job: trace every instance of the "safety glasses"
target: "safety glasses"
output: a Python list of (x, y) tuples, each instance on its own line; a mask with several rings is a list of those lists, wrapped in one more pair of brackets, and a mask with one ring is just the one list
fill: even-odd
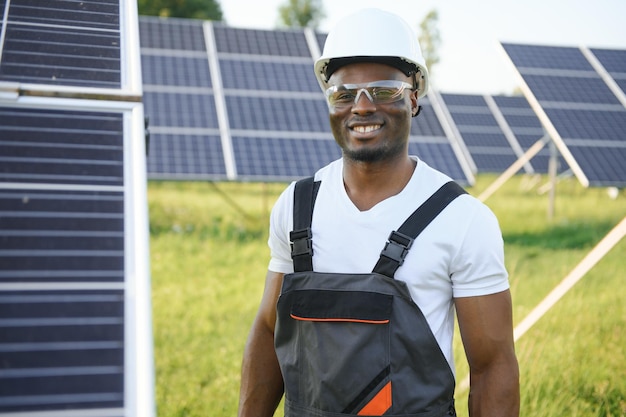
[(354, 105), (359, 99), (361, 93), (364, 93), (371, 102), (375, 104), (385, 104), (395, 102), (401, 100), (405, 89), (412, 89), (412, 85), (403, 81), (395, 80), (383, 80), (374, 82), (359, 84), (348, 84), (333, 86), (324, 91), (330, 108), (344, 108)]

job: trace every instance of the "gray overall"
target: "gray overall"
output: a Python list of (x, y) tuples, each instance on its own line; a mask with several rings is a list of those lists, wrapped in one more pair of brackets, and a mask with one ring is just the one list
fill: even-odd
[(319, 273), (312, 270), (311, 218), (318, 184), (309, 178), (297, 182), (294, 200), (294, 229), (291, 233), (294, 273), (285, 275), (277, 307), (277, 321), (275, 331), (275, 347), (285, 385), (285, 417), (338, 417), (347, 415), (425, 417), (455, 416), (454, 399), (454, 376), (424, 316), (412, 299), (405, 283), (392, 277), (402, 263), (414, 239), (447, 204), (465, 191), (454, 182), (447, 183), (412, 214), (400, 228), (392, 233), (372, 273), (358, 274)]

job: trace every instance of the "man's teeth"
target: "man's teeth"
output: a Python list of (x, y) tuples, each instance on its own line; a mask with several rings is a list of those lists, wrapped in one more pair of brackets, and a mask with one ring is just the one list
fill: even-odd
[(354, 129), (356, 132), (363, 133), (367, 133), (378, 129), (382, 126), (380, 125), (372, 125), (368, 126), (358, 126), (354, 127)]

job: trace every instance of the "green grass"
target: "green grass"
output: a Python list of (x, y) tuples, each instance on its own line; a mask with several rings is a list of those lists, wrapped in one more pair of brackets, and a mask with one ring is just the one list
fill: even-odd
[[(269, 253), (266, 243), (269, 209), (286, 184), (229, 183), (151, 182), (148, 189), (151, 227), (151, 257), (157, 405), (159, 417), (236, 416), (241, 357), (246, 337), (261, 296)], [(603, 259), (533, 327), (518, 341), (516, 347), (520, 364), (522, 391), (522, 416), (626, 416), (626, 309), (624, 301), (626, 238)], [(514, 321), (518, 323), (576, 266), (604, 235), (626, 215), (626, 197), (623, 192), (614, 200), (609, 199), (605, 189), (584, 189), (572, 178), (558, 185), (555, 216), (551, 221), (547, 219), (548, 196), (537, 194), (538, 184), (523, 175), (512, 179), (486, 202), (498, 216), (504, 236), (507, 267), (509, 271), (514, 304)], [(455, 341), (458, 380), (467, 376), (467, 366), (458, 336)], [(469, 192), (478, 196), (496, 177), (480, 176)], [(456, 397), (459, 416), (466, 416), (466, 392)]]

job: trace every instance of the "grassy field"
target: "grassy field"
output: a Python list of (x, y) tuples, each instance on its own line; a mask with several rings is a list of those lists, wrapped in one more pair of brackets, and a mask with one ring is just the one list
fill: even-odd
[[(151, 257), (157, 405), (158, 417), (223, 417), (236, 415), (241, 357), (247, 333), (260, 299), (269, 254), (266, 244), (269, 209), (286, 184), (231, 183), (151, 182), (148, 189), (151, 227)], [(626, 242), (625, 238), (603, 259), (533, 327), (517, 343), (522, 389), (522, 416), (616, 417), (626, 415), (626, 311), (624, 283), (626, 276)], [(514, 303), (514, 319), (517, 324), (576, 266), (604, 235), (626, 215), (626, 196), (623, 191), (616, 199), (610, 199), (605, 189), (583, 189), (574, 178), (563, 181), (558, 185), (555, 216), (551, 221), (547, 217), (548, 197), (537, 192), (542, 179), (520, 176), (512, 179), (486, 202), (498, 216), (504, 236), (506, 257)], [(458, 381), (467, 376), (467, 366), (458, 336), (455, 341)], [(495, 179), (491, 176), (480, 176), (470, 193), (477, 195)], [(466, 391), (457, 396), (459, 416), (466, 416)]]

